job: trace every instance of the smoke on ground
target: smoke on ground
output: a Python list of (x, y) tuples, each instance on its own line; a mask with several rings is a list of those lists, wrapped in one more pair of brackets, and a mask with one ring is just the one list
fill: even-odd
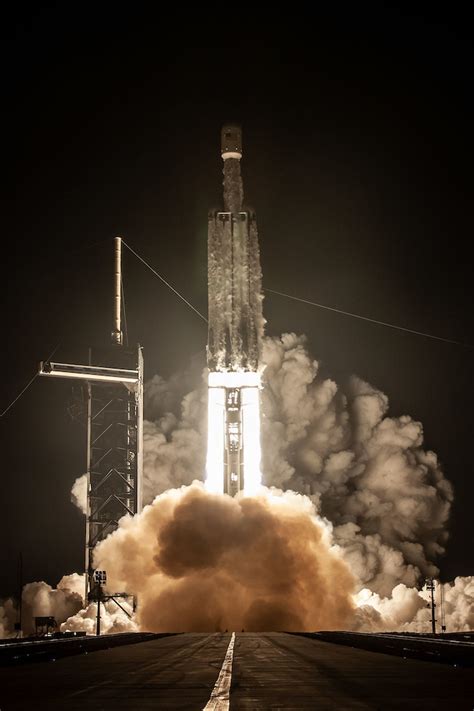
[[(97, 612), (97, 603), (93, 602), (84, 607), (85, 576), (74, 573), (63, 576), (55, 588), (43, 581), (26, 584), (23, 589), (22, 598), (22, 634), (26, 635), (35, 634), (35, 617), (53, 617), (60, 631), (83, 631), (89, 634), (96, 634)], [(112, 600), (101, 604), (101, 632), (106, 633), (137, 631), (138, 627), (133, 618), (133, 604), (128, 600), (120, 599), (120, 604), (124, 611)], [(0, 638), (12, 637), (15, 633), (15, 624), (19, 619), (19, 612), (17, 602), (10, 598), (0, 603)]]
[[(357, 607), (354, 619), (354, 629), (362, 631), (396, 631), (425, 633), (431, 631), (431, 613), (428, 609), (431, 594), (424, 588), (420, 591), (399, 583), (388, 597), (382, 597), (366, 589), (361, 590), (355, 599)], [(444, 603), (441, 607), (441, 586), (437, 586), (436, 591), (437, 619), (437, 631), (441, 630), (441, 615), (443, 610), (447, 632), (474, 630), (474, 577), (458, 577), (451, 583), (442, 584)]]
[[(83, 598), (85, 586), (84, 575), (72, 574), (63, 576), (55, 588), (43, 581), (28, 583), (23, 587), (22, 598), (22, 632), (27, 635), (35, 633), (35, 617), (53, 617), (59, 625), (82, 609), (84, 602)], [(8, 637), (14, 633), (14, 626), (18, 619), (18, 606), (11, 598), (0, 604), (0, 637)]]
[(199, 482), (162, 494), (138, 516), (122, 519), (119, 528), (97, 547), (95, 557), (96, 566), (107, 570), (109, 589), (125, 589), (139, 597), (138, 621), (140, 628), (153, 631), (266, 630), (304, 630), (325, 628), (340, 629), (351, 623), (354, 606), (352, 599), (355, 581), (337, 549), (331, 545), (329, 532), (315, 514), (313, 505), (306, 497), (268, 490), (253, 498), (209, 494)]
[[(140, 630), (134, 618), (133, 604), (128, 600), (120, 599), (120, 608), (114, 600), (108, 600), (105, 602), (101, 603), (100, 616), (101, 634), (105, 633), (109, 634), (127, 632), (135, 632)], [(83, 609), (81, 609), (75, 614), (65, 619), (61, 626), (61, 631), (83, 631), (90, 635), (96, 634), (97, 626), (97, 602), (92, 602)]]
[(8, 598), (5, 600), (0, 600), (0, 638), (5, 638), (10, 637), (13, 633), (15, 624), (18, 618), (17, 606), (15, 602), (12, 598)]

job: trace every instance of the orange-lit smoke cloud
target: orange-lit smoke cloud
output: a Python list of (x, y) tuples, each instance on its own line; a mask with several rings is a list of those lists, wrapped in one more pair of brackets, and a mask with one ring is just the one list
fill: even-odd
[(310, 501), (300, 495), (265, 492), (257, 498), (235, 498), (211, 495), (197, 482), (191, 486), (163, 493), (137, 517), (122, 519), (119, 529), (98, 546), (95, 557), (96, 567), (107, 570), (109, 589), (125, 590), (138, 596), (138, 622), (141, 629), (154, 631), (283, 630), (336, 629), (346, 627), (353, 615), (352, 596), (354, 581), (347, 565), (331, 545), (328, 530), (315, 518)]

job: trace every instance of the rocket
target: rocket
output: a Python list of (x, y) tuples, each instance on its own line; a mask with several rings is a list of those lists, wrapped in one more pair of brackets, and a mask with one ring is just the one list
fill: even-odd
[(260, 462), (260, 376), (259, 366), (264, 322), (262, 312), (262, 283), (256, 216), (243, 202), (243, 186), (240, 169), (242, 154), (242, 131), (238, 125), (224, 125), (221, 134), (221, 154), (223, 161), (224, 209), (210, 211), (208, 217), (208, 320), (209, 324), (207, 355), (209, 396), (208, 401), (208, 448), (206, 466), (206, 486), (210, 491), (234, 495), (243, 490), (247, 493), (255, 493), (261, 483)]

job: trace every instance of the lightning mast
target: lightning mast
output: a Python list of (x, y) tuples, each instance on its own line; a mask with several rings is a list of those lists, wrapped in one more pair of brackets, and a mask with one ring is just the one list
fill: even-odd
[(122, 240), (118, 236), (114, 240), (114, 312), (111, 347), (89, 349), (89, 363), (85, 365), (41, 361), (38, 374), (52, 378), (69, 378), (83, 382), (87, 403), (87, 502), (85, 544), (86, 600), (95, 589), (93, 558), (95, 546), (117, 528), (119, 519), (126, 514), (133, 515), (142, 510), (143, 428), (143, 350), (140, 345), (130, 348), (123, 346), (123, 336), (121, 326)]
[(436, 582), (434, 578), (426, 578), (426, 588), (430, 595), (430, 603), (428, 603), (431, 613), (431, 622), (432, 634), (436, 636), (436, 621), (437, 623), (436, 614), (436, 607), (435, 598)]

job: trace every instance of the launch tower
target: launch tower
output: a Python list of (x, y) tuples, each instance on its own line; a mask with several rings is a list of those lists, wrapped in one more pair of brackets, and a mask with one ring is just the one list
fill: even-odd
[(72, 379), (83, 383), (87, 410), (87, 502), (85, 548), (86, 600), (97, 589), (94, 579), (93, 554), (96, 545), (117, 528), (119, 519), (126, 514), (133, 515), (140, 512), (142, 507), (141, 490), (143, 459), (143, 351), (141, 347), (130, 348), (123, 345), (121, 322), (121, 240), (118, 236), (114, 241), (114, 326), (112, 332), (112, 345), (107, 348), (89, 349), (89, 363), (85, 365), (72, 363), (40, 362), (39, 374), (43, 376)]
[(206, 469), (206, 483), (209, 490), (234, 495), (243, 490), (252, 494), (261, 483), (260, 460), (259, 363), (263, 330), (261, 272), (256, 217), (254, 212), (243, 206), (243, 186), (240, 170), (242, 154), (242, 136), (240, 126), (225, 125), (221, 134), (221, 153), (224, 164), (224, 210), (210, 211), (208, 221), (208, 303), (209, 325), (207, 359), (209, 371), (208, 446)]

